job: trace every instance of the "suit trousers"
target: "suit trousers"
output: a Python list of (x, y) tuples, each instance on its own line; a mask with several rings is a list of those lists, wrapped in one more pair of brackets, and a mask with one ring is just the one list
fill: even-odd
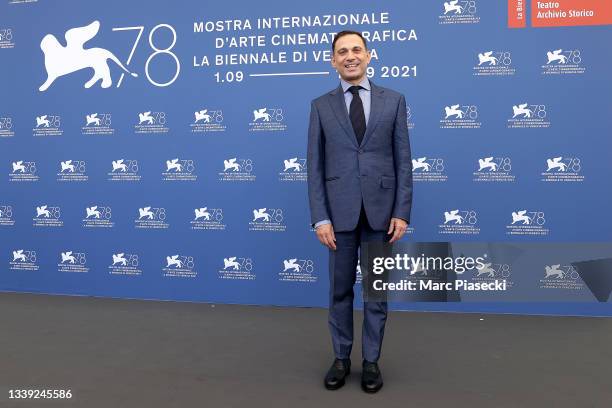
[[(356, 279), (356, 270), (360, 248), (363, 243), (370, 241), (388, 241), (391, 236), (385, 231), (375, 231), (370, 227), (362, 204), (360, 217), (357, 226), (354, 230), (345, 232), (335, 232), (336, 242), (336, 250), (329, 250), (330, 299), (328, 320), (335, 357), (341, 359), (350, 359), (353, 341), (353, 309), (354, 293), (353, 289)], [(364, 315), (362, 335), (362, 358), (371, 362), (377, 362), (380, 356), (387, 314), (387, 302), (364, 302)]]

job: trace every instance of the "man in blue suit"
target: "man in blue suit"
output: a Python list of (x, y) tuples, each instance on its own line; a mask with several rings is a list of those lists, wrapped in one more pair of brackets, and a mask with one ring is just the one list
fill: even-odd
[[(342, 78), (337, 88), (313, 100), (311, 104), (307, 159), (309, 200), (312, 224), (321, 243), (329, 248), (330, 299), (329, 312), (329, 323), (335, 359), (324, 380), (327, 389), (337, 389), (344, 385), (345, 377), (350, 374), (350, 356), (353, 340), (353, 286), (355, 282), (359, 248), (364, 241), (396, 241), (402, 237), (410, 220), (412, 197), (412, 166), (407, 124), (406, 102), (403, 94), (376, 85), (367, 79), (366, 70), (371, 58), (366, 42), (361, 33), (354, 31), (343, 31), (336, 34), (332, 47), (332, 65)], [(387, 302), (364, 302), (362, 389), (367, 392), (376, 392), (384, 385), (378, 364), (387, 314)]]

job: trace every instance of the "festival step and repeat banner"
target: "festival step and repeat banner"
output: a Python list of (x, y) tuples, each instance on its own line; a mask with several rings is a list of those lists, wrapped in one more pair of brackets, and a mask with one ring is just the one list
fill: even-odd
[[(0, 290), (129, 298), (272, 305), (328, 306), (328, 251), (318, 243), (310, 223), (307, 196), (306, 143), (310, 101), (339, 85), (339, 77), (330, 64), (333, 35), (344, 29), (362, 30), (373, 58), (366, 74), (373, 83), (404, 93), (413, 159), (414, 191), (412, 222), (403, 242), (473, 242), (566, 243), (611, 242), (612, 233), (610, 181), (612, 174), (612, 123), (611, 38), (612, 9), (606, 1), (441, 0), (261, 2), (137, 1), (1, 0), (0, 13)], [(594, 293), (571, 260), (547, 258), (547, 265), (512, 269), (507, 264), (490, 264), (486, 275), (464, 274), (465, 280), (505, 279), (521, 301), (508, 303), (488, 296), (480, 302), (399, 302), (395, 309), (603, 315), (612, 315), (608, 294)]]

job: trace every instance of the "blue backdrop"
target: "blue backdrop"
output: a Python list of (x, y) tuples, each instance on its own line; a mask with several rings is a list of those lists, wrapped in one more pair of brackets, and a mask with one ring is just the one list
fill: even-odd
[[(442, 1), (333, 2), (317, 0), (300, 3), (273, 1), (256, 2), (66, 1), (1, 1), (0, 10), (0, 290), (187, 301), (308, 306), (327, 306), (327, 254), (309, 226), (305, 161), (309, 101), (338, 85), (338, 77), (328, 61), (333, 33), (346, 29), (364, 30), (374, 55), (368, 73), (374, 83), (398, 90), (406, 95), (415, 180), (412, 222), (406, 241), (609, 242), (612, 234), (610, 180), (612, 165), (605, 155), (611, 151), (611, 52), (604, 40), (610, 38), (611, 26), (508, 29), (506, 2), (458, 1), (459, 9)], [(394, 305), (398, 309), (604, 315), (612, 315), (610, 304), (598, 302), (570, 268), (554, 285), (543, 282), (545, 271), (511, 271), (515, 290), (538, 288), (542, 295), (525, 302), (417, 303)], [(124, 72), (112, 56), (137, 77)]]

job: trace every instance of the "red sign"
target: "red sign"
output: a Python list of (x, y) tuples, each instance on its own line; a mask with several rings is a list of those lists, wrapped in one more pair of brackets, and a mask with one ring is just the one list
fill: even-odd
[(526, 0), (508, 0), (508, 28), (522, 28), (526, 27)]
[[(541, 1), (531, 0), (531, 21), (533, 27), (577, 26), (596, 25), (608, 25), (612, 24), (612, 1), (608, 0), (569, 0)], [(516, 0), (510, 0), (511, 3)]]

